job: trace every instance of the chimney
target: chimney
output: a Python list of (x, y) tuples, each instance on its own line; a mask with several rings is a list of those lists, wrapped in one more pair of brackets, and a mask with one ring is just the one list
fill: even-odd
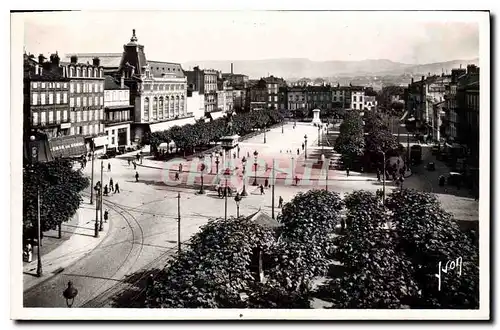
[(423, 74), (421, 77), (421, 81), (424, 81), (425, 80), (425, 76)]
[(35, 64), (35, 75), (38, 75), (39, 73), (39, 65), (37, 64)]
[(59, 67), (60, 61), (60, 59), (57, 52), (55, 54), (51, 54), (50, 59), (50, 61), (53, 67)]
[(411, 80), (411, 84), (415, 83), (414, 82), (414, 78), (412, 76)]
[(99, 67), (100, 65), (100, 59), (98, 57), (94, 57), (96, 58), (93, 58), (93, 65)]
[(41, 66), (44, 62), (45, 58), (43, 54), (40, 54), (38, 57), (38, 61)]
[(76, 55), (72, 55), (70, 59), (70, 60), (72, 64), (76, 64), (78, 61), (78, 57)]
[(231, 63), (231, 75), (233, 75), (233, 63)]

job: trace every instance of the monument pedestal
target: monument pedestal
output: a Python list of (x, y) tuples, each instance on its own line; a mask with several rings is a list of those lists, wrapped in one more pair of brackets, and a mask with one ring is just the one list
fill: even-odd
[(322, 125), (322, 123), (320, 119), (320, 109), (314, 109), (313, 112), (313, 119), (312, 124), (316, 126), (317, 125)]

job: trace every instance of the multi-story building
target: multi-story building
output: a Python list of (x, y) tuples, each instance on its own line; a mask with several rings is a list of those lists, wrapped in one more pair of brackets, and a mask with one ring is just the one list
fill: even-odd
[(233, 63), (231, 63), (231, 72), (229, 73), (223, 73), (222, 76), (223, 79), (228, 81), (229, 85), (233, 87), (240, 87), (244, 88), (248, 82), (249, 78), (247, 75), (241, 74), (234, 74), (233, 71)]
[(43, 55), (39, 55), (39, 62), (25, 54), (24, 57), (24, 110), (25, 120), (24, 124), (28, 127), (46, 134), (49, 139), (61, 136), (66, 136), (70, 135), (70, 123), (68, 93), (69, 95), (69, 80), (61, 71), (59, 64), (59, 58), (57, 54), (51, 54), (50, 62), (46, 62)]
[(278, 107), (280, 110), (284, 109), (288, 109), (288, 87), (284, 86), (286, 87), (279, 87), (278, 92)]
[(134, 106), (130, 104), (130, 90), (124, 83), (123, 76), (119, 83), (113, 76), (105, 76), (104, 91), (104, 120), (105, 130), (108, 140), (107, 149), (112, 148), (116, 150), (120, 147), (126, 147), (131, 145), (131, 130), (130, 125), (132, 122), (132, 113)]
[(375, 95), (369, 95), (365, 94), (364, 98), (364, 102), (363, 109), (371, 111), (375, 111), (377, 108), (378, 102)]
[(69, 101), (71, 110), (70, 115), (71, 123), (70, 134), (82, 135), (85, 139), (87, 145), (90, 151), (93, 144), (95, 152), (104, 152), (107, 141), (103, 123), (104, 115), (104, 80), (103, 69), (98, 58), (94, 58), (92, 64), (88, 63), (78, 63), (78, 56), (73, 56), (70, 63), (64, 63), (70, 82)]
[(340, 84), (335, 85), (337, 86), (332, 87), (332, 108), (337, 109), (347, 109), (351, 107), (351, 89), (347, 86), (340, 86)]
[(79, 157), (86, 154), (87, 150), (82, 136), (73, 134), (71, 135), (70, 109), (69, 104), (69, 80), (67, 76), (66, 68), (60, 66), (60, 60), (57, 53), (50, 56), (50, 62), (45, 60), (44, 56), (40, 55), (37, 62), (33, 55), (29, 55), (24, 54), (24, 99), (23, 112), (24, 122), (23, 122), (25, 138), (35, 132), (40, 132), (47, 136), (52, 157)]
[(205, 109), (204, 94), (201, 94), (197, 91), (195, 91), (192, 85), (188, 85), (187, 94), (187, 112), (189, 116), (194, 116), (195, 120), (205, 119)]
[(310, 86), (306, 87), (306, 99), (307, 103), (306, 108), (309, 110), (317, 109), (324, 110), (328, 110), (332, 108), (332, 91), (330, 85), (322, 85), (320, 86)]
[(130, 97), (131, 103), (134, 107), (134, 120), (131, 134), (135, 143), (139, 142), (145, 132), (149, 131), (154, 132), (168, 129), (173, 126), (181, 126), (188, 123), (194, 123), (194, 117), (188, 114), (186, 105), (187, 91), (187, 79), (179, 63), (155, 61), (148, 61), (144, 50), (144, 46), (139, 44), (134, 30), (129, 43), (125, 44), (120, 66), (114, 77), (118, 79), (124, 76), (124, 82), (130, 89)]
[(290, 87), (292, 88), (288, 88), (287, 94), (288, 102), (288, 109), (292, 111), (292, 112), (298, 110), (304, 110), (308, 109), (307, 104), (307, 89), (304, 87)]
[(246, 106), (247, 90), (244, 88), (234, 88), (233, 91), (233, 107), (236, 112), (245, 110)]
[(364, 110), (364, 100), (365, 92), (363, 87), (359, 86), (352, 86), (350, 87), (351, 91), (351, 109), (358, 110)]
[(219, 77), (219, 72), (215, 70), (209, 69), (200, 70), (199, 66), (195, 66), (192, 71), (185, 71), (187, 78), (188, 83), (193, 85), (195, 91), (197, 91), (201, 94), (204, 94), (205, 107), (205, 111), (210, 117), (214, 119), (219, 117), (222, 115), (222, 111), (219, 111), (217, 107), (217, 81)]
[(217, 102), (217, 108), (225, 113), (232, 113), (234, 108), (233, 95), (233, 87), (229, 85), (228, 81), (222, 78), (218, 79)]
[(266, 99), (267, 97), (267, 108), (270, 109), (278, 109), (278, 103), (279, 105), (278, 98), (278, 88), (280, 83), (279, 79), (273, 76), (263, 78), (264, 82), (265, 81), (267, 92)]
[(452, 143), (457, 140), (458, 135), (457, 134), (459, 125), (458, 118), (457, 90), (457, 86), (460, 78), (466, 74), (466, 69), (453, 69), (451, 72), (451, 80), (449, 86), (447, 86), (446, 92), (444, 97), (446, 101), (446, 104), (444, 108), (444, 115), (442, 118), (443, 123), (441, 133), (442, 131), (444, 139)]
[(250, 111), (266, 109), (270, 103), (269, 104), (268, 97), (268, 85), (264, 79), (259, 79), (254, 85), (253, 82), (249, 88), (248, 86), (248, 106)]

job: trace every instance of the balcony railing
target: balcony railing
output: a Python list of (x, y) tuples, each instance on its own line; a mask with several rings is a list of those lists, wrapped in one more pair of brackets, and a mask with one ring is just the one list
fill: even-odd
[(37, 123), (35, 123), (32, 121), (31, 123), (33, 127), (42, 127), (55, 126), (66, 123), (70, 123), (70, 119), (68, 118), (66, 119), (59, 120), (45, 121), (41, 121)]
[(102, 122), (105, 124), (111, 124), (113, 123), (128, 122), (133, 120), (130, 118), (123, 118), (119, 119), (104, 119)]

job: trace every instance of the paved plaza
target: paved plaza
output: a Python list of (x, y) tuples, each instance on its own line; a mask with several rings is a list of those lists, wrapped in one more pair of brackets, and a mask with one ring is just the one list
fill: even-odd
[[(207, 189), (205, 194), (198, 194), (201, 182), (197, 159), (191, 161), (176, 159), (166, 162), (151, 160), (147, 156), (135, 171), (132, 165), (128, 165), (127, 159), (136, 154), (131, 154), (103, 161), (105, 169), (103, 173), (104, 185), (111, 179), (120, 185), (121, 192), (104, 197), (105, 208), (110, 211), (110, 219), (98, 242), (92, 248), (82, 243), (82, 250), (78, 251), (69, 249), (75, 258), (73, 263), (67, 263), (60, 267), (55, 263), (52, 268), (57, 268), (57, 273), (46, 272), (43, 281), (25, 289), (24, 300), (26, 307), (65, 307), (65, 302), (59, 291), (70, 279), (79, 291), (74, 307), (100, 307), (113, 305), (112, 297), (134, 284), (123, 280), (128, 276), (145, 270), (162, 268), (168, 259), (177, 249), (178, 194), (180, 193), (181, 241), (185, 242), (211, 218), (224, 217), (225, 200), (219, 197), (212, 184), (217, 176), (208, 169), (203, 177)], [(372, 191), (382, 188), (382, 183), (377, 181), (375, 175), (352, 172), (348, 178), (344, 171), (329, 170), (327, 182), (325, 168), (317, 168), (309, 174), (311, 183), (294, 185), (291, 174), (285, 175), (288, 171), (287, 162), (294, 156), (293, 175), (298, 174), (303, 179), (308, 167), (314, 169), (319, 159), (305, 159), (305, 152), (302, 148), (305, 133), (308, 137), (307, 153), (319, 155), (322, 149), (317, 146), (318, 129), (310, 124), (298, 124), (294, 129), (292, 124), (287, 124), (281, 134), (281, 125), (266, 132), (266, 144), (262, 133), (240, 143), (240, 158), (235, 161), (232, 183), (240, 190), (244, 181), (248, 194), (240, 203), (240, 215), (248, 215), (261, 209), (271, 215), (272, 198), (271, 189), (266, 189), (263, 195), (257, 187), (252, 185), (254, 171), (247, 167), (245, 176), (241, 167), (241, 158), (249, 153), (252, 159), (255, 149), (259, 154), (258, 158), (272, 165), (272, 159), (281, 165), (275, 189), (275, 206), (280, 195), (287, 203), (299, 192), (313, 188), (324, 189), (327, 184), (329, 190), (343, 194), (362, 189)], [(258, 172), (258, 184), (264, 183), (266, 177), (270, 178), (271, 169), (266, 170), (262, 163)], [(228, 199), (228, 216), (236, 216), (236, 204), (233, 197)], [(81, 224), (91, 225), (94, 218), (93, 213), (84, 213)], [(178, 182), (173, 179), (179, 163), (183, 162), (183, 170)], [(427, 183), (414, 176), (407, 184), (418, 186)], [(89, 206), (89, 189), (84, 196), (84, 208)], [(89, 176), (91, 167), (88, 163), (84, 173)], [(395, 188), (393, 183), (387, 182), (388, 191)], [(97, 170), (94, 176), (94, 184), (100, 178)], [(101, 160), (96, 160), (94, 168), (99, 169)], [(50, 252), (55, 255), (62, 252), (56, 249)], [(139, 175), (139, 181), (134, 180), (136, 171)], [(112, 171), (106, 170), (109, 162)], [(275, 215), (281, 211), (276, 207)], [(85, 237), (91, 241), (95, 238)]]

